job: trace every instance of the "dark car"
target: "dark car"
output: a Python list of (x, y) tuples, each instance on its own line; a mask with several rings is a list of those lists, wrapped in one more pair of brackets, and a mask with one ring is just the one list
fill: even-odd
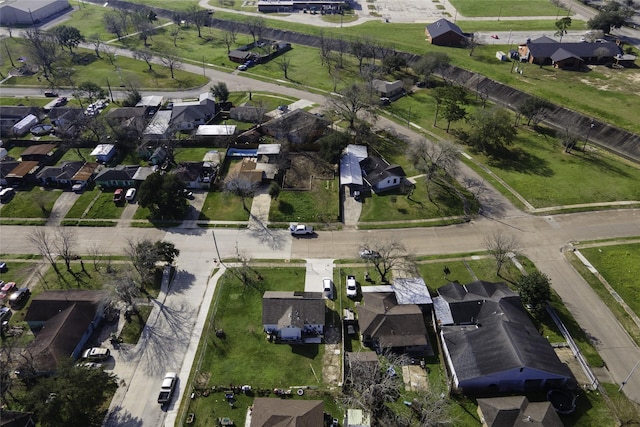
[(53, 91), (45, 91), (44, 94), (45, 97), (49, 97), (51, 98), (58, 97), (58, 93)]
[(13, 313), (12, 312), (8, 307), (2, 307), (4, 308), (0, 308), (0, 324), (1, 324), (6, 321), (10, 321), (9, 320), (12, 316)]
[(29, 298), (31, 294), (30, 290), (27, 288), (21, 288), (14, 292), (10, 295), (8, 300), (9, 304), (12, 308), (19, 308), (23, 307), (26, 302)]
[(8, 267), (6, 263), (7, 262), (1, 262), (0, 260), (0, 273), (4, 273), (8, 271)]

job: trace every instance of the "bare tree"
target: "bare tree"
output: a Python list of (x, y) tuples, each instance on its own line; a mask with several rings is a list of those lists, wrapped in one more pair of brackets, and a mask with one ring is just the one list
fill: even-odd
[(291, 59), (285, 55), (283, 55), (277, 60), (277, 64), (281, 71), (283, 71), (285, 80), (286, 79), (288, 79), (288, 70), (290, 69), (291, 65)]
[(133, 14), (131, 19), (133, 24), (134, 30), (138, 33), (139, 37), (143, 42), (145, 49), (148, 45), (148, 39), (155, 33), (155, 29), (152, 23), (149, 18), (150, 14), (150, 10), (144, 9), (137, 13)]
[(34, 247), (37, 252), (46, 260), (50, 263), (57, 275), (61, 275), (56, 264), (56, 260), (55, 245), (47, 229), (43, 227), (44, 228), (36, 228), (31, 235), (28, 236), (28, 240)]
[(495, 231), (490, 235), (485, 237), (483, 242), (484, 246), (488, 253), (494, 257), (496, 265), (496, 274), (501, 277), (500, 273), (504, 263), (508, 261), (511, 254), (517, 254), (519, 250), (519, 242), (517, 236), (500, 231)]
[(113, 275), (112, 287), (113, 291), (119, 300), (123, 301), (128, 306), (133, 307), (134, 311), (137, 311), (136, 299), (141, 295), (141, 288), (139, 283), (137, 283), (133, 275), (125, 271), (124, 273)]
[(42, 68), (45, 78), (47, 79), (54, 74), (54, 64), (61, 58), (58, 50), (59, 46), (54, 35), (41, 31), (37, 26), (24, 31), (23, 36), (26, 42), (27, 51), (34, 62)]
[(423, 139), (413, 144), (410, 150), (410, 156), (413, 158), (414, 164), (419, 171), (424, 174), (428, 197), (431, 202), (435, 203), (433, 199), (433, 186), (435, 185), (451, 192), (455, 187), (454, 179), (458, 171), (458, 148), (454, 143), (447, 141), (443, 141), (437, 144)]
[(66, 267), (68, 271), (72, 271), (70, 266), (71, 262), (76, 256), (74, 252), (76, 244), (76, 235), (72, 228), (65, 227), (57, 227), (55, 233), (56, 240), (54, 242), (54, 246), (58, 253), (63, 259)]
[(180, 33), (181, 29), (180, 25), (174, 25), (171, 30), (170, 35), (171, 35), (174, 47), (177, 47), (177, 40)]
[(87, 38), (87, 42), (88, 41), (94, 45), (94, 50), (97, 58), (101, 58), (100, 53), (100, 48), (103, 42), (102, 41), (100, 35), (96, 33), (97, 34), (93, 34)]
[(160, 55), (160, 60), (163, 65), (170, 69), (171, 79), (175, 79), (174, 75), (174, 71), (182, 68), (182, 64), (179, 59), (174, 53), (167, 52)]
[(205, 25), (208, 19), (208, 14), (207, 10), (200, 8), (197, 4), (193, 4), (187, 8), (188, 21), (195, 25), (198, 33), (198, 37), (202, 38), (201, 32), (201, 28)]
[(376, 117), (373, 107), (373, 101), (367, 89), (362, 84), (352, 83), (340, 92), (338, 96), (330, 98), (329, 103), (338, 113), (341, 117), (349, 122), (350, 129), (354, 129), (354, 124), (358, 117), (359, 113), (363, 113), (373, 119)]
[(247, 24), (247, 28), (253, 39), (253, 43), (255, 44), (257, 40), (261, 39), (263, 34), (266, 29), (266, 22), (262, 17), (257, 17), (250, 20)]
[(365, 58), (368, 54), (370, 50), (370, 46), (369, 46), (367, 41), (363, 38), (359, 38), (350, 44), (350, 53), (356, 58), (358, 62), (359, 72), (362, 72), (363, 63)]
[(226, 192), (232, 193), (240, 197), (242, 201), (243, 207), (245, 211), (250, 212), (246, 204), (246, 199), (253, 196), (258, 187), (258, 183), (252, 181), (244, 177), (243, 177), (238, 173), (226, 179), (224, 186)]
[(417, 265), (415, 259), (407, 251), (404, 245), (400, 241), (393, 239), (388, 240), (375, 240), (363, 242), (362, 249), (370, 254), (367, 259), (374, 267), (380, 276), (382, 282), (388, 282), (388, 275), (394, 270), (400, 274), (412, 276), (417, 275)]
[(152, 67), (154, 55), (152, 51), (148, 49), (144, 49), (140, 50), (137, 50), (133, 52), (133, 56), (135, 59), (142, 60), (146, 63), (148, 67), (148, 71), (153, 71)]
[(393, 425), (397, 423), (385, 424), (381, 420), (391, 421), (396, 418), (388, 405), (397, 401), (400, 397), (403, 385), (401, 377), (396, 374), (396, 370), (400, 370), (402, 365), (408, 364), (408, 358), (404, 355), (397, 355), (386, 351), (380, 358), (378, 363), (362, 362), (355, 360), (351, 360), (348, 366), (344, 390), (340, 400), (346, 407), (359, 408), (371, 414), (374, 425)]
[(128, 15), (124, 15), (124, 19), (118, 12), (114, 11), (106, 12), (103, 18), (103, 22), (106, 30), (110, 33), (114, 34), (119, 41), (126, 33), (128, 17)]
[(87, 251), (93, 262), (93, 266), (95, 271), (99, 271), (98, 265), (98, 261), (101, 257), (103, 255), (103, 251), (102, 247), (99, 242), (95, 241), (94, 241), (87, 247)]

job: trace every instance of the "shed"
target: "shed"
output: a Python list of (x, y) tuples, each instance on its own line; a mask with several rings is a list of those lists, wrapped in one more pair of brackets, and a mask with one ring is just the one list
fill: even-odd
[(29, 114), (13, 126), (12, 131), (15, 136), (23, 136), (28, 133), (30, 128), (37, 124), (39, 121), (37, 117), (33, 114)]
[(432, 44), (442, 46), (465, 46), (468, 42), (466, 34), (455, 24), (443, 18), (442, 18), (426, 26), (425, 30), (425, 34), (427, 38)]

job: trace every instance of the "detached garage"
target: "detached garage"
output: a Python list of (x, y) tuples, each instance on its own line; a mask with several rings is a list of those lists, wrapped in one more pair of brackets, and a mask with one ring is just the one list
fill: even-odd
[(60, 12), (71, 8), (67, 0), (5, 0), (0, 7), (0, 25), (30, 25), (39, 23)]

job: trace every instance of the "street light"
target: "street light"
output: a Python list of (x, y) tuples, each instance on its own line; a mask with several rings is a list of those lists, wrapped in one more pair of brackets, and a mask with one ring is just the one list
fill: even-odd
[(590, 124), (585, 141), (583, 148), (583, 154), (587, 153), (586, 152), (586, 147), (589, 140), (589, 137), (592, 130), (594, 129), (595, 125), (593, 118), (590, 123)]

